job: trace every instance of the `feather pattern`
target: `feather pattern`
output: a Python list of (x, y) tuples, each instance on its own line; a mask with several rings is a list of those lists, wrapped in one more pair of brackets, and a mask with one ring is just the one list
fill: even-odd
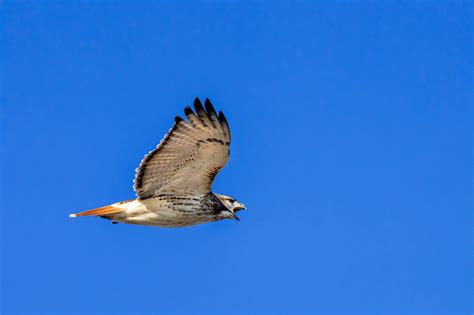
[(134, 182), (134, 188), (139, 199), (143, 200), (162, 194), (184, 194), (204, 195), (211, 192), (212, 182), (219, 171), (227, 162), (229, 157), (230, 133), (228, 124), (223, 113), (217, 114), (210, 101), (206, 98), (204, 107), (198, 98), (195, 99), (194, 110), (187, 106), (184, 111), (187, 121), (178, 116), (175, 119), (175, 123), (157, 147), (145, 156), (137, 170)]

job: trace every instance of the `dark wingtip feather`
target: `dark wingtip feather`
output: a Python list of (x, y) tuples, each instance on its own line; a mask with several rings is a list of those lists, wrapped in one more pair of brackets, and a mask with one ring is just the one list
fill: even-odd
[(202, 104), (199, 98), (196, 97), (194, 101), (194, 105), (196, 112), (203, 111), (204, 111), (203, 105)]
[(190, 106), (186, 106), (184, 110), (185, 115), (187, 115), (187, 116), (191, 114), (195, 114), (194, 113)]
[(218, 118), (221, 123), (221, 124), (225, 125), (229, 133), (229, 140), (231, 136), (230, 132), (230, 128), (226, 118), (222, 111), (219, 111), (219, 113)]
[(222, 111), (219, 111), (219, 113), (218, 117), (220, 122), (223, 123), (228, 124), (226, 119)]
[(179, 116), (176, 116), (175, 119), (175, 123), (178, 124), (182, 121), (184, 120)]
[(206, 98), (205, 103), (205, 108), (206, 110), (209, 115), (212, 113), (216, 114), (217, 115), (215, 110), (212, 104), (208, 98)]

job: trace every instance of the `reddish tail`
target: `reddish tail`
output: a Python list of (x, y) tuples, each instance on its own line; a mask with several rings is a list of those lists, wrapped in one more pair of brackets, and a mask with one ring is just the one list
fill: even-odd
[(100, 216), (112, 214), (116, 213), (121, 212), (125, 209), (117, 207), (110, 205), (86, 211), (69, 215), (70, 217), (91, 216)]

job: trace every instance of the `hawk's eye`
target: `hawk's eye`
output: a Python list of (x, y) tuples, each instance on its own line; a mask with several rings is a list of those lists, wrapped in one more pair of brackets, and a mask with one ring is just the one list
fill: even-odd
[(231, 203), (234, 203), (236, 201), (233, 199), (229, 199), (230, 204)]

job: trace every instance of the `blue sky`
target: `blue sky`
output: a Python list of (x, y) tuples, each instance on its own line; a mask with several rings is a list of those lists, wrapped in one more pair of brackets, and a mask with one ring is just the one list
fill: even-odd
[[(294, 2), (91, 2), (5, 2), (1, 5), (2, 65), (1, 125), (2, 143), (2, 290), (1, 314), (472, 314), (472, 55), (472, 2)], [(238, 222), (228, 220), (190, 228), (168, 229), (126, 225), (90, 218), (70, 220), (66, 214), (133, 198), (132, 181), (139, 160), (158, 143), (179, 113), (197, 97), (210, 97), (217, 109), (226, 112), (233, 134), (230, 162), (217, 177), (213, 191), (235, 196), (249, 207)]]

